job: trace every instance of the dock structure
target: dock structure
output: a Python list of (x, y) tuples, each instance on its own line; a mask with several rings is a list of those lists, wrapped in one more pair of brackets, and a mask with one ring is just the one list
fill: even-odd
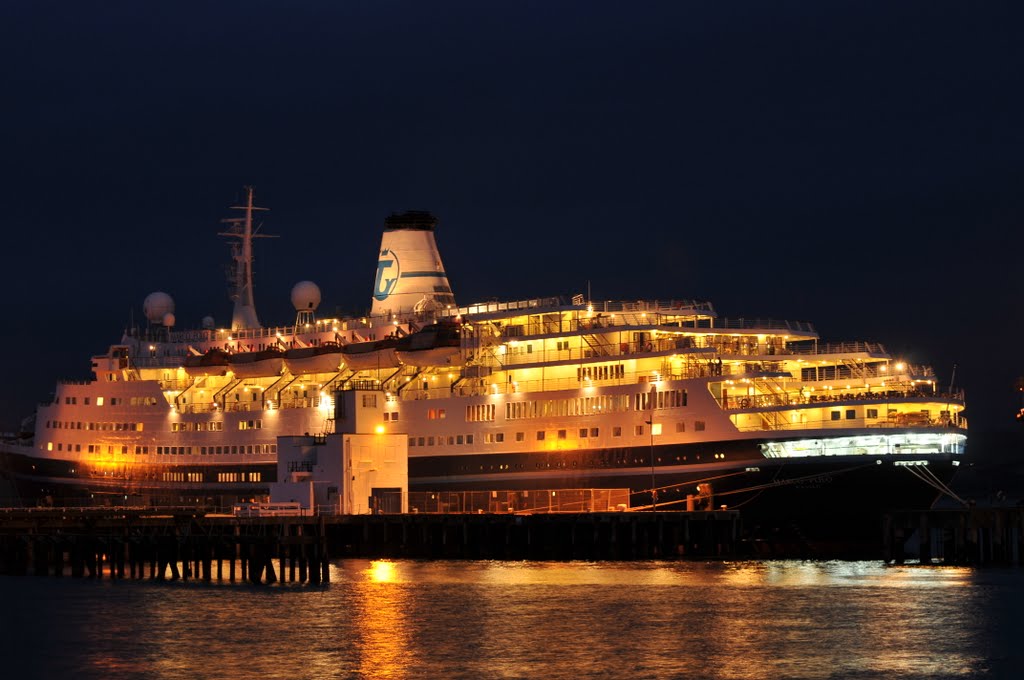
[(328, 553), (323, 517), (258, 518), (254, 519), (204, 515), (192, 509), (62, 509), (50, 510), (5, 510), (0, 513), (0, 573), (124, 579), (182, 580), (248, 582), (253, 584), (283, 582), (317, 584), (329, 580)]
[(726, 510), (709, 512), (620, 512), (509, 514), (414, 514), (341, 517), (327, 525), (330, 543), (341, 557), (412, 557), (470, 559), (597, 560), (713, 558), (739, 557), (741, 553), (741, 526), (739, 512)]
[(939, 510), (905, 510), (886, 513), (883, 524), (883, 557), (887, 563), (902, 564), (912, 560), (924, 565), (934, 564), (975, 566), (990, 565), (1020, 566), (1024, 544), (1024, 507), (1012, 507), (970, 508)]
[(0, 573), (126, 579), (225, 581), (257, 584), (292, 583), (316, 585), (330, 581), (329, 559), (344, 558), (389, 558), (585, 560), (723, 558), (742, 557), (740, 516), (736, 511), (692, 512), (513, 514), (392, 514), (380, 515), (239, 517), (203, 514), (193, 509), (16, 509), (0, 511)]

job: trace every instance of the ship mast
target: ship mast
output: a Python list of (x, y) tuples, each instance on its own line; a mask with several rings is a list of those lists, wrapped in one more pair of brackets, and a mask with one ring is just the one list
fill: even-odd
[(223, 223), (230, 225), (227, 231), (219, 233), (219, 235), (239, 239), (231, 244), (233, 261), (230, 277), (231, 287), (228, 295), (234, 303), (232, 319), (232, 330), (260, 327), (254, 303), (252, 242), (254, 238), (273, 236), (255, 233), (258, 229), (253, 227), (253, 211), (265, 211), (269, 209), (254, 206), (254, 192), (252, 186), (246, 186), (247, 197), (245, 206), (231, 206), (231, 210), (244, 210), (244, 217), (222, 219)]

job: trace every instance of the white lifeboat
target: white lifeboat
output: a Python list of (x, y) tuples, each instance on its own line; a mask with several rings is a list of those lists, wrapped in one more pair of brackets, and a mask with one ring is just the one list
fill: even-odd
[(315, 346), (290, 349), (285, 352), (284, 359), (285, 368), (293, 375), (297, 375), (321, 373), (337, 373), (344, 364), (345, 358), (341, 345), (335, 342), (329, 341)]
[(395, 350), (398, 340), (392, 336), (381, 340), (350, 344), (342, 346), (344, 361), (348, 368), (356, 371), (383, 368), (396, 368), (401, 365), (396, 355)]
[(440, 323), (427, 326), (420, 330), (398, 340), (396, 351), (398, 358), (403, 364), (420, 367), (427, 366), (455, 366), (464, 364), (460, 351), (461, 343), (458, 326), (450, 323)]
[(228, 366), (237, 378), (244, 378), (267, 377), (278, 375), (282, 372), (284, 365), (284, 351), (275, 347), (253, 352), (241, 352), (228, 355)]
[(228, 353), (218, 348), (212, 348), (204, 354), (196, 356), (190, 356), (185, 358), (183, 368), (188, 375), (193, 377), (222, 376), (226, 374), (229, 369), (228, 358)]

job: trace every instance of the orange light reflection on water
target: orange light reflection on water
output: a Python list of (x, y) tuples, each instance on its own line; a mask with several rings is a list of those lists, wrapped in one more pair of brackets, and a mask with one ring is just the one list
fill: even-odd
[(359, 655), (358, 672), (359, 677), (402, 677), (408, 664), (409, 647), (407, 614), (408, 602), (407, 586), (400, 581), (399, 573), (395, 563), (383, 560), (372, 561), (364, 571), (365, 580), (358, 583), (353, 593), (353, 615), (359, 636), (357, 647)]

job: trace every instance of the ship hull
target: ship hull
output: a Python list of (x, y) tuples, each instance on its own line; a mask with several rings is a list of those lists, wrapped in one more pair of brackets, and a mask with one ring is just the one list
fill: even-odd
[[(823, 517), (858, 517), (874, 523), (886, 510), (928, 508), (940, 493), (913, 474), (915, 469), (925, 467), (943, 484), (949, 484), (957, 468), (958, 454), (930, 454), (924, 467), (921, 455), (871, 456), (862, 455), (795, 458), (765, 458), (758, 441), (749, 440), (585, 450), (421, 456), (409, 458), (409, 491), (555, 490), (577, 488), (628, 488), (632, 508), (651, 506), (651, 487), (658, 489), (657, 508), (667, 510), (737, 508), (754, 521), (785, 522)], [(14, 491), (1, 501), (10, 505), (65, 505), (118, 504), (125, 501), (156, 505), (196, 503), (225, 506), (241, 500), (266, 496), (278, 473), (273, 462), (206, 464), (174, 464), (128, 461), (116, 466), (34, 456), (30, 447), (6, 446), (0, 450), (0, 467)], [(222, 474), (235, 474), (237, 480), (253, 479), (259, 482), (218, 482)]]
[(622, 449), (501, 455), (427, 456), (410, 459), (410, 491), (549, 490), (576, 488), (629, 488), (632, 508), (652, 508), (651, 485), (658, 490), (655, 509), (666, 511), (703, 510), (725, 508), (739, 509), (749, 536), (776, 540), (784, 536), (805, 542), (841, 544), (841, 549), (873, 549), (879, 538), (884, 512), (900, 509), (928, 509), (942, 494), (913, 473), (925, 466), (940, 484), (949, 485), (958, 468), (959, 454), (929, 454), (926, 467), (920, 454), (882, 457), (858, 455), (798, 458), (764, 458), (757, 440), (654, 447), (653, 479), (650, 446)]
[(85, 463), (78, 461), (33, 456), (29, 447), (6, 446), (0, 449), (0, 472), (4, 476), (0, 488), (0, 506), (93, 506), (97, 505), (196, 506), (226, 509), (239, 502), (257, 500), (269, 496), (269, 484), (277, 480), (276, 464), (264, 462), (201, 465), (184, 463), (176, 465), (128, 462), (116, 466)]

